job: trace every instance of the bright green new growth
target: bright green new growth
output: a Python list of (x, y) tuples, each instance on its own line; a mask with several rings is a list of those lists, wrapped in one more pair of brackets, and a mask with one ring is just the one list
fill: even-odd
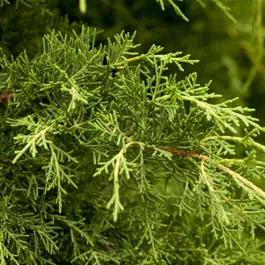
[[(43, 39), (43, 51), (30, 62), (25, 52), (15, 59), (8, 60), (3, 53), (0, 58), (0, 64), (7, 75), (6, 81), (1, 83), (0, 90), (14, 93), (14, 101), (0, 105), (0, 149), (1, 202), (0, 207), (0, 264), (124, 264), (261, 264), (265, 258), (263, 246), (260, 240), (255, 238), (255, 231), (264, 229), (264, 215), (265, 193), (252, 182), (264, 174), (264, 162), (256, 160), (256, 149), (264, 152), (265, 147), (255, 142), (254, 138), (264, 129), (259, 126), (256, 119), (248, 115), (251, 109), (231, 106), (234, 100), (214, 104), (209, 103), (221, 96), (208, 92), (210, 83), (203, 86), (197, 84), (197, 73), (192, 73), (183, 80), (178, 80), (178, 75), (170, 76), (165, 73), (172, 63), (182, 72), (185, 63), (191, 64), (198, 62), (179, 52), (162, 55), (162, 48), (153, 45), (147, 53), (139, 55), (133, 42), (134, 37), (123, 33), (116, 35), (114, 41), (108, 40), (107, 45), (96, 45), (96, 30), (83, 28), (82, 33), (69, 36), (54, 32)], [(235, 151), (236, 145), (243, 145), (245, 152), (245, 158), (238, 159)], [(233, 135), (241, 125), (247, 128), (243, 137)]]

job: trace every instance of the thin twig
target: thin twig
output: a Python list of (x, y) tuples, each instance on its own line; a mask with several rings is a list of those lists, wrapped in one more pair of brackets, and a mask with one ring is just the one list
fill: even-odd
[[(205, 155), (200, 154), (190, 151), (179, 150), (175, 150), (170, 148), (158, 147), (158, 149), (166, 151), (171, 153), (174, 155), (178, 156), (195, 157), (203, 160), (207, 162), (211, 162), (215, 164), (219, 169), (228, 174), (232, 176), (234, 180), (238, 183), (239, 182), (250, 188), (260, 195), (261, 197), (265, 198), (265, 192), (260, 188), (254, 184), (250, 181), (243, 177), (239, 174), (227, 167), (219, 163), (217, 163), (209, 157)], [(145, 148), (145, 150), (152, 151), (154, 151), (154, 149), (150, 148)]]

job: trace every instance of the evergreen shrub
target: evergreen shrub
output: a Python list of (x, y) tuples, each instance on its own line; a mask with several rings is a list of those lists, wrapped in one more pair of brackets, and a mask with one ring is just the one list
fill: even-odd
[[(106, 44), (97, 44), (97, 30), (83, 25), (81, 33), (64, 33), (54, 30), (43, 37), (42, 50), (31, 60), (26, 51), (15, 58), (7, 56), (1, 49), (0, 56), (1, 75), (0, 83), (0, 264), (35, 264), (119, 264), (123, 265), (150, 264), (264, 264), (264, 217), (265, 193), (256, 183), (262, 183), (265, 163), (256, 158), (257, 151), (265, 153), (265, 147), (254, 140), (263, 129), (251, 114), (252, 109), (235, 105), (233, 100), (215, 102), (222, 97), (209, 91), (211, 82), (204, 85), (198, 84), (196, 71), (179, 80), (178, 73), (184, 70), (186, 64), (193, 64), (197, 62), (181, 52), (163, 53), (163, 47), (154, 45), (145, 53), (137, 53), (138, 45), (134, 43), (135, 35), (122, 32), (107, 40)], [(243, 146), (245, 157), (237, 156), (238, 146)], [(167, 73), (173, 64), (179, 71), (172, 75)], [(245, 132), (243, 136), (236, 134), (239, 129)]]

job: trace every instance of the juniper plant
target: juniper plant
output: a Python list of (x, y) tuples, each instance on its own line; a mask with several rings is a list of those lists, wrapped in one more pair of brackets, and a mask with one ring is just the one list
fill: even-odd
[[(254, 140), (264, 130), (250, 114), (252, 109), (236, 106), (235, 99), (223, 101), (222, 97), (209, 91), (211, 82), (201, 85), (197, 83), (197, 73), (188, 74), (183, 80), (177, 73), (184, 71), (185, 65), (198, 62), (180, 52), (164, 53), (162, 47), (153, 45), (146, 53), (139, 53), (138, 44), (134, 43), (135, 36), (123, 32), (108, 40), (106, 45), (97, 43), (97, 30), (83, 26), (81, 34), (67, 30), (53, 31), (43, 37), (42, 50), (32, 58), (25, 52), (15, 58), (7, 56), (4, 51), (0, 51), (0, 186), (0, 264), (128, 264), (264, 264), (264, 211), (265, 193), (262, 189), (265, 162), (258, 159), (258, 152), (265, 152), (265, 147)], [(178, 14), (187, 19), (174, 2), (168, 0)], [(79, 0), (80, 11), (85, 12), (87, 2)], [(222, 2), (213, 0), (225, 12), (229, 11)], [(168, 73), (173, 64), (178, 71), (174, 76)], [(157, 1), (163, 9), (165, 1)], [(238, 130), (244, 130), (244, 135), (238, 134)], [(0, 6), (9, 2), (1, 0)], [(27, 4), (32, 1), (16, 1)], [(240, 155), (243, 148), (245, 156)]]
[[(221, 96), (209, 92), (210, 82), (199, 86), (196, 73), (188, 74), (184, 80), (179, 80), (177, 75), (167, 75), (167, 71), (173, 63), (182, 72), (186, 64), (193, 64), (198, 62), (179, 52), (164, 54), (162, 47), (153, 45), (146, 54), (138, 54), (133, 35), (121, 33), (105, 44), (96, 45), (97, 30), (83, 27), (81, 34), (64, 35), (54, 31), (43, 38), (43, 51), (31, 61), (25, 52), (15, 59), (9, 59), (2, 52), (0, 62), (2, 69), (1, 77), (0, 168), (1, 172), (0, 235), (0, 264), (199, 264), (262, 264), (265, 259), (263, 241), (265, 192), (255, 184), (263, 175), (265, 162), (256, 159), (256, 151), (265, 151), (265, 147), (255, 141), (255, 137), (264, 130), (250, 114), (251, 109), (231, 105), (234, 100), (218, 103), (212, 103)], [(243, 145), (245, 152), (245, 158), (237, 157), (236, 150), (237, 145)], [(236, 133), (239, 127), (245, 127), (245, 136), (239, 137)]]

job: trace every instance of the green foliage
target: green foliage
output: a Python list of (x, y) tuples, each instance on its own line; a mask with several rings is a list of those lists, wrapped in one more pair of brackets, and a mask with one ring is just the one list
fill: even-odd
[[(234, 17), (233, 17), (229, 11), (230, 11), (230, 8), (224, 4), (222, 0), (210, 0), (221, 10), (222, 10), (227, 17), (234, 22), (236, 21)], [(178, 5), (172, 0), (167, 0), (168, 3), (172, 6), (176, 13), (180, 16), (186, 21), (188, 22), (189, 20), (180, 9)], [(156, 0), (161, 6), (162, 10), (165, 10), (164, 0)], [(206, 1), (202, 0), (196, 0), (198, 3), (204, 7), (206, 6)], [(178, 0), (181, 1), (183, 0)]]
[[(265, 193), (251, 181), (264, 174), (264, 162), (256, 160), (256, 149), (264, 151), (265, 147), (255, 142), (254, 138), (264, 129), (257, 124), (257, 120), (248, 114), (252, 109), (229, 106), (233, 100), (212, 105), (211, 100), (221, 96), (208, 92), (210, 83), (203, 86), (197, 84), (197, 73), (188, 74), (184, 80), (179, 80), (176, 75), (167, 75), (172, 64), (181, 72), (186, 64), (193, 64), (198, 62), (179, 52), (163, 54), (163, 48), (153, 45), (146, 53), (138, 54), (138, 44), (134, 44), (135, 35), (121, 33), (103, 45), (96, 45), (96, 30), (84, 27), (80, 35), (74, 32), (71, 36), (54, 31), (43, 38), (43, 52), (30, 61), (26, 52), (10, 60), (2, 52), (0, 62), (5, 77), (1, 82), (1, 90), (14, 93), (14, 101), (6, 101), (0, 105), (1, 117), (0, 159), (1, 181), (1, 264), (134, 264), (262, 264), (265, 257), (262, 238), (254, 235), (264, 229), (264, 213)], [(235, 149), (237, 144), (242, 144), (246, 151), (244, 159), (237, 159)], [(247, 127), (246, 136), (242, 137), (231, 135), (241, 126)]]
[[(213, 91), (223, 95), (224, 100), (235, 97), (240, 97), (239, 105), (250, 106), (257, 110), (256, 114), (264, 125), (264, 91), (263, 38), (262, 34), (264, 10), (262, 0), (254, 1), (233, 1), (229, 0), (215, 1), (173, 1), (189, 20), (189, 24), (177, 15), (168, 2), (164, 0), (165, 10), (161, 13), (161, 7), (154, 1), (150, 4), (149, 0), (135, 1), (114, 1), (106, 0), (100, 5), (97, 0), (90, 0), (86, 14), (81, 15), (76, 2), (72, 0), (60, 1), (63, 9), (73, 21), (80, 20), (85, 21), (91, 25), (104, 29), (104, 35), (110, 37), (124, 29), (131, 32), (137, 30), (136, 40), (142, 44), (140, 52), (145, 52), (154, 43), (165, 47), (165, 53), (180, 49), (185, 53), (190, 53), (200, 60), (200, 66), (204, 70), (200, 72), (199, 79), (200, 83), (205, 83), (210, 79), (214, 79)], [(218, 7), (222, 6), (234, 17), (235, 23)], [(185, 69), (185, 74), (194, 70), (188, 65)], [(178, 76), (184, 78), (184, 73)], [(104, 37), (99, 40), (104, 41)], [(173, 74), (175, 69), (171, 69)]]
[(46, 0), (28, 0), (6, 1), (2, 0), (0, 3), (0, 44), (6, 55), (17, 56), (26, 49), (29, 58), (35, 57), (37, 53), (41, 51), (42, 47), (42, 38), (45, 33), (49, 33), (54, 29), (60, 28), (61, 32), (71, 34), (73, 29), (80, 33), (80, 26), (76, 23), (69, 23), (67, 16), (63, 17), (58, 16), (59, 11), (56, 7), (54, 1)]
[[(196, 72), (186, 73), (187, 68), (192, 69), (197, 62), (181, 52), (165, 52), (161, 46), (153, 45), (144, 51), (136, 42), (137, 35), (122, 32), (100, 43), (101, 37), (96, 29), (69, 23), (68, 18), (62, 19), (57, 17), (56, 1), (0, 1), (1, 27), (0, 76), (0, 265), (12, 264), (88, 264), (123, 264), (128, 265), (143, 264), (217, 264), (263, 264), (265, 259), (264, 238), (265, 196), (263, 179), (265, 162), (258, 159), (265, 151), (265, 146), (257, 142), (256, 138), (265, 130), (251, 114), (253, 109), (236, 105), (236, 99), (226, 100), (220, 95), (210, 92), (211, 81), (200, 86)], [(262, 20), (261, 1), (257, 1), (254, 40), (258, 48), (251, 73), (247, 77), (242, 95), (246, 95), (250, 86), (262, 65)], [(204, 7), (215, 6), (233, 20), (225, 1), (214, 0), (208, 1), (196, 0)], [(186, 20), (186, 10), (182, 12), (181, 1), (158, 1), (162, 9), (170, 4), (180, 16)], [(224, 62), (228, 65), (230, 77), (238, 84), (237, 67), (232, 57), (224, 56)], [(85, 8), (85, 1), (75, 1), (75, 6), (85, 16), (94, 8)], [(110, 6), (117, 8), (127, 1), (118, 1)], [(21, 34), (13, 28), (19, 27), (26, 30)], [(199, 53), (202, 47), (192, 47)], [(123, 19), (128, 7), (124, 5)], [(31, 15), (23, 22), (29, 11)], [(144, 6), (144, 1), (138, 5)]]

